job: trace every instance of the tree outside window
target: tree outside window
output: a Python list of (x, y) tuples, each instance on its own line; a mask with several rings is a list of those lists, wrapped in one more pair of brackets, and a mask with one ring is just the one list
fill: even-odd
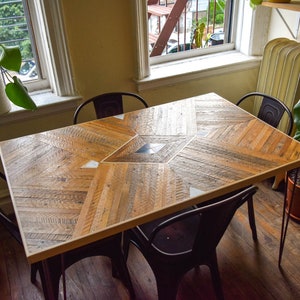
[(7, 46), (19, 46), (21, 52), (23, 63), (20, 71), (21, 79), (27, 81), (25, 80), (33, 79), (37, 78), (36, 63), (34, 58), (31, 40), (25, 12), (22, 0), (9, 1), (5, 0), (0, 0), (0, 43), (1, 43)]

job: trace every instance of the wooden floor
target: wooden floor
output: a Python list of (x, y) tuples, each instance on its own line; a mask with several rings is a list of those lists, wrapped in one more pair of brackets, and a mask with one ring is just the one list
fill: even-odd
[[(271, 182), (267, 181), (259, 185), (259, 190), (255, 196), (255, 208), (258, 233), (258, 243), (253, 242), (248, 223), (246, 207), (242, 207), (236, 214), (218, 247), (218, 258), (224, 292), (226, 299), (274, 299), (279, 300), (300, 299), (300, 224), (290, 221), (282, 263), (282, 269), (278, 269), (278, 255), (283, 197), (283, 193), (270, 190)], [(118, 280), (111, 277), (110, 261), (102, 256), (83, 260), (72, 266), (66, 271), (67, 289), (67, 299), (83, 299), (87, 300), (96, 299), (129, 299), (128, 292)], [(9, 299), (43, 299), (40, 285), (35, 286), (30, 283), (30, 271), (22, 247), (8, 235), (4, 228), (0, 227), (0, 299), (4, 300)], [(137, 250), (132, 247), (129, 258), (128, 264), (136, 294), (136, 299), (157, 299), (155, 280), (151, 271)], [(204, 265), (198, 269), (190, 271), (183, 279), (179, 290), (177, 299), (214, 299), (209, 271)], [(59, 292), (62, 296), (62, 286)]]

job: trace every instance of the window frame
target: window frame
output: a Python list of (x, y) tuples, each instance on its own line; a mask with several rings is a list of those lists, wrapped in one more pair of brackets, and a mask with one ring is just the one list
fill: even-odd
[(83, 99), (76, 93), (68, 51), (62, 14), (61, 0), (38, 0), (34, 1), (28, 0), (24, 0), (28, 6), (33, 33), (35, 37), (39, 53), (39, 58), (41, 66), (42, 76), (48, 76), (48, 79), (27, 81), (25, 84), (38, 107), (35, 113), (13, 105), (11, 110), (0, 118), (0, 125), (4, 125), (21, 121), (30, 120), (33, 118), (37, 118), (67, 111), (73, 111), (77, 106), (79, 101)]
[[(138, 63), (136, 78), (137, 87), (138, 91), (149, 89), (207, 76), (215, 76), (219, 71), (224, 72), (224, 64), (219, 64), (220, 58), (212, 68), (214, 58), (226, 55), (225, 59), (232, 59), (232, 66), (226, 65), (227, 73), (238, 68), (243, 69), (257, 67), (260, 61), (260, 57), (262, 53), (263, 47), (267, 40), (268, 33), (265, 29), (270, 19), (271, 11), (261, 6), (254, 10), (250, 8), (249, 0), (236, 0), (233, 8), (232, 17), (232, 38), (235, 43), (222, 45), (222, 49), (216, 46), (215, 49), (200, 49), (201, 55), (195, 51), (195, 55), (185, 57), (186, 54), (176, 53), (171, 55), (177, 55), (178, 61), (165, 62), (158, 57), (156, 64), (151, 64), (148, 52), (148, 29), (147, 6), (147, 1), (134, 0), (135, 19), (136, 23), (137, 59)], [(190, 64), (202, 61), (202, 67), (197, 70), (193, 69), (188, 69), (183, 73), (172, 73), (170, 70), (174, 71), (174, 64), (181, 64), (181, 69), (183, 68), (182, 64)]]
[[(183, 51), (175, 53), (168, 55), (163, 55), (151, 57), (149, 58), (149, 62), (151, 66), (167, 62), (175, 61), (181, 59), (196, 57), (207, 54), (212, 53), (218, 53), (223, 51), (234, 50), (234, 43), (231, 41), (235, 40), (236, 31), (235, 27), (229, 25), (232, 23), (232, 19), (235, 15), (235, 11), (237, 10), (237, 1), (231, 0), (226, 0), (231, 2), (227, 6), (226, 4), (225, 15), (226, 16), (224, 23), (224, 27), (229, 28), (225, 32), (225, 41), (229, 37), (230, 41), (227, 43), (213, 47), (198, 49), (194, 49), (191, 51)], [(233, 17), (228, 17), (230, 10)], [(146, 11), (147, 9), (147, 3), (146, 5)], [(147, 28), (148, 26), (148, 20), (147, 22)]]
[(51, 91), (58, 96), (70, 96), (75, 95), (75, 91), (70, 61), (67, 47), (66, 46), (65, 30), (62, 15), (61, 1), (57, 0), (50, 0), (52, 1), (43, 0), (35, 1), (25, 0), (24, 2), (28, 9), (34, 37), (36, 44), (41, 71), (41, 80), (26, 82), (30, 92), (31, 91), (39, 91), (47, 89)]

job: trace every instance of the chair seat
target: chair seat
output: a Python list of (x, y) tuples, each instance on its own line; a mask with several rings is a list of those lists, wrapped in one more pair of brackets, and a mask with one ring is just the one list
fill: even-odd
[[(159, 231), (152, 245), (159, 251), (170, 254), (171, 255), (176, 254), (191, 253), (191, 251), (196, 235), (194, 228), (198, 227), (199, 220), (199, 216), (195, 215), (190, 218), (185, 219), (180, 222), (175, 222)], [(149, 241), (149, 237), (153, 231), (159, 224), (173, 216), (175, 216), (179, 213), (175, 214), (166, 216), (168, 217), (158, 219), (152, 222), (146, 223), (133, 229), (136, 235), (140, 235), (141, 240), (145, 239), (147, 244)], [(195, 208), (189, 208), (180, 212), (190, 211)]]

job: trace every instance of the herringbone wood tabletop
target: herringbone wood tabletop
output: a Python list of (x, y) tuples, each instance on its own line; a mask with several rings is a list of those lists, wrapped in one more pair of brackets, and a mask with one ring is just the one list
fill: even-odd
[(300, 144), (296, 141), (266, 124), (215, 94), (208, 94), (133, 112), (120, 116), (103, 119), (1, 142), (1, 155), (23, 239), (26, 253), (30, 262), (35, 262), (110, 235), (193, 204), (204, 201), (259, 181), (300, 165)]

